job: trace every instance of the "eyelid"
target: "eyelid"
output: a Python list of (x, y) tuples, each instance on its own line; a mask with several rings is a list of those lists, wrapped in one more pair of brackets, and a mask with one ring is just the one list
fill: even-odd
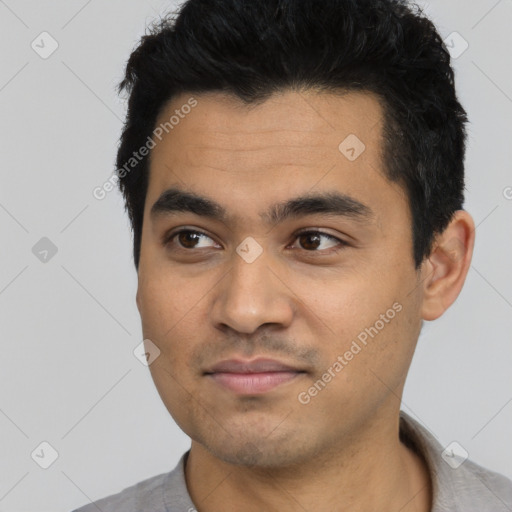
[(319, 234), (324, 236), (344, 243), (349, 243), (344, 240), (330, 233), (323, 231), (322, 228), (305, 228), (303, 229), (298, 231), (293, 234), (294, 237), (298, 237), (299, 235), (310, 234)]

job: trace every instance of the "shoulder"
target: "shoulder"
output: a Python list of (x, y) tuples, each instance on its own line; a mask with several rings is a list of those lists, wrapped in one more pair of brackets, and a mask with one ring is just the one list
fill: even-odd
[(162, 491), (164, 483), (169, 477), (171, 473), (164, 473), (144, 480), (124, 489), (119, 493), (108, 496), (73, 511), (74, 512), (98, 512), (98, 509), (104, 512), (117, 512), (122, 510), (124, 512), (139, 512), (142, 510), (150, 512), (165, 512), (165, 508), (162, 496)]
[[(468, 459), (468, 452), (455, 442), (447, 447), (443, 447), (434, 436), (424, 426), (401, 411), (400, 426), (401, 440), (423, 457), (428, 467), (432, 483), (433, 501), (432, 512), (468, 512), (473, 511), (486, 512), (512, 511), (512, 481), (499, 473), (490, 470)], [(457, 450), (455, 444), (461, 454), (456, 454)]]
[(177, 511), (186, 512), (195, 510), (188, 491), (185, 478), (185, 464), (189, 451), (186, 451), (182, 456), (172, 471), (151, 477), (127, 488), (118, 493), (103, 498), (75, 510), (73, 512), (111, 512), (173, 512)]
[(461, 502), (461, 507), (468, 507), (469, 510), (477, 510), (481, 512), (489, 512), (508, 511), (512, 510), (512, 481), (503, 475), (488, 469), (470, 460), (466, 460), (459, 468), (453, 471), (452, 478), (452, 488), (455, 494)]

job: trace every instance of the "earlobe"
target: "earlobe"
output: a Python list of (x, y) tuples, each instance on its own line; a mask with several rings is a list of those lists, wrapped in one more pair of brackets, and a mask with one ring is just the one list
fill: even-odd
[(445, 230), (436, 237), (431, 254), (428, 258), (423, 270), (424, 274), (422, 312), (422, 319), (427, 320), (435, 320), (445, 312), (457, 298), (464, 284), (471, 261), (475, 237), (475, 228), (473, 220), (469, 213), (463, 210), (458, 210)]

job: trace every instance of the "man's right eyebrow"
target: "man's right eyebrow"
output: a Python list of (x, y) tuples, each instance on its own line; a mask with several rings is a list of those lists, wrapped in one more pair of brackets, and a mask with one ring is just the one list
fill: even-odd
[(181, 190), (177, 188), (170, 188), (163, 192), (158, 199), (153, 205), (150, 213), (152, 218), (168, 214), (189, 212), (199, 216), (206, 217), (211, 219), (220, 221), (225, 223), (227, 219), (227, 214), (225, 210), (222, 206), (210, 199), (191, 192)]

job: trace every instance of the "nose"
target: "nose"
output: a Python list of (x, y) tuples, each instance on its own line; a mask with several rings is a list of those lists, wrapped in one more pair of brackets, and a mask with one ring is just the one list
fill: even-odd
[(212, 307), (212, 319), (216, 327), (221, 328), (227, 326), (241, 333), (253, 333), (261, 326), (265, 324), (273, 324), (283, 328), (289, 326), (294, 316), (293, 294), (285, 284), (286, 280), (280, 273), (276, 265), (272, 265), (270, 260), (265, 251), (256, 260), (249, 263), (237, 254), (234, 254), (232, 267), (216, 286), (214, 299)]

